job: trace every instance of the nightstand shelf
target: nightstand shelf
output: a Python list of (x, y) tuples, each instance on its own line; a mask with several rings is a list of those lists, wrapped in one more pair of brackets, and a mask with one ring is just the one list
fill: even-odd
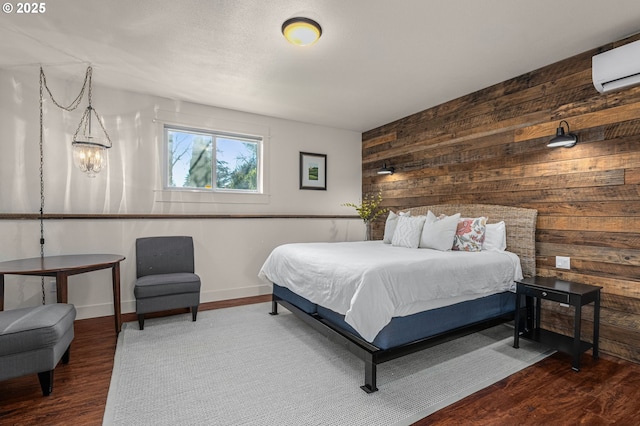
[[(567, 353), (573, 356), (572, 369), (579, 371), (581, 354), (592, 348), (593, 359), (597, 359), (599, 355), (598, 341), (599, 335), (600, 287), (551, 278), (539, 277), (531, 277), (516, 281), (517, 289), (514, 340), (514, 348), (519, 348), (519, 337), (539, 342), (556, 350)], [(561, 303), (575, 307), (574, 330), (574, 336), (571, 337), (540, 328), (541, 304), (542, 299)], [(582, 306), (594, 302), (593, 339), (593, 343), (581, 340), (581, 318)], [(520, 329), (520, 302), (523, 296), (525, 297), (526, 311), (526, 322), (524, 331)]]
[[(538, 342), (546, 346), (552, 347), (561, 352), (571, 354), (574, 349), (574, 338), (551, 331), (540, 328), (536, 328), (531, 331), (524, 331), (519, 337)], [(582, 354), (593, 347), (592, 343), (582, 340), (581, 339), (578, 353)]]

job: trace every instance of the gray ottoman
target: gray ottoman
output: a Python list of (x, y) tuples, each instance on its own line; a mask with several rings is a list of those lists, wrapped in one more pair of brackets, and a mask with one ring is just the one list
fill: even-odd
[(0, 311), (0, 381), (31, 374), (37, 373), (44, 397), (52, 392), (54, 369), (61, 359), (66, 364), (69, 360), (70, 344), (74, 337), (74, 322), (77, 312), (72, 304), (50, 304), (33, 307), (4, 311)]

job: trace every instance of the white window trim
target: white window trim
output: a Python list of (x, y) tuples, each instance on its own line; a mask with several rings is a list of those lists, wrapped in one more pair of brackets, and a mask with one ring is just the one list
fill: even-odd
[[(154, 192), (154, 202), (167, 203), (260, 204), (266, 204), (270, 203), (269, 168), (269, 152), (270, 130), (268, 126), (176, 112), (157, 110), (154, 121), (156, 128), (156, 138), (158, 150), (158, 157), (162, 162), (158, 183)], [(262, 141), (259, 151), (259, 159), (258, 163), (261, 189), (257, 192), (251, 192), (227, 190), (216, 191), (185, 188), (165, 188), (165, 180), (168, 165), (165, 135), (165, 126), (215, 132), (219, 132), (261, 137)]]

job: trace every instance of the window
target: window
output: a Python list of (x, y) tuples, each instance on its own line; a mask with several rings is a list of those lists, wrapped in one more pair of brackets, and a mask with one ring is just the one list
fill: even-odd
[(261, 161), (262, 137), (165, 126), (165, 138), (167, 150), (167, 162), (165, 186), (171, 189), (189, 189), (236, 192), (262, 193)]

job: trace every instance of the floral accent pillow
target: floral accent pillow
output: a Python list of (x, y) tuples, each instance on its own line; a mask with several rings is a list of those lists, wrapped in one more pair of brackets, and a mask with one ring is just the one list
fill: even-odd
[(477, 218), (463, 218), (459, 220), (453, 244), (452, 250), (473, 252), (482, 250), (483, 245), (485, 238), (487, 217), (479, 217)]

